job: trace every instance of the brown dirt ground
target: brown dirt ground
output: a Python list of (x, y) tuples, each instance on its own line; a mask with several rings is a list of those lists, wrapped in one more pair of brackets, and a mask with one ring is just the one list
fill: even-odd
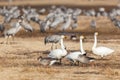
[[(0, 79), (3, 80), (120, 80), (120, 36), (119, 34), (120, 32), (118, 28), (114, 27), (108, 19), (102, 18), (98, 19), (99, 26), (102, 26), (96, 28), (100, 28), (96, 30), (90, 29), (88, 24), (91, 18), (87, 17), (80, 17), (79, 27), (80, 25), (81, 27), (82, 28), (76, 29), (76, 30), (76, 32), (80, 32), (82, 33), (77, 33), (77, 37), (79, 37), (79, 35), (83, 35), (87, 37), (86, 38), (84, 41), (84, 49), (88, 52), (88, 56), (91, 56), (97, 59), (94, 64), (95, 64), (95, 66), (91, 66), (90, 63), (83, 67), (82, 65), (78, 66), (70, 66), (68, 61), (65, 59), (63, 59), (63, 64), (65, 65), (54, 65), (51, 67), (47, 67), (41, 66), (37, 60), (37, 57), (41, 55), (42, 56), (47, 56), (48, 52), (49, 54), (51, 44), (44, 45), (44, 38), (47, 34), (45, 34), (39, 33), (39, 27), (37, 24), (33, 23), (30, 23), (35, 27), (36, 27), (34, 32), (31, 34), (24, 31), (20, 31), (15, 39), (15, 42), (11, 44), (0, 44)], [(113, 49), (116, 51), (114, 53), (108, 56), (104, 57), (104, 59), (102, 60), (98, 59), (101, 57), (92, 54), (91, 49), (91, 48), (93, 44), (93, 33), (94, 31), (98, 31), (99, 32), (98, 41), (98, 46), (102, 45)], [(79, 40), (75, 41), (73, 41), (69, 40), (69, 36), (64, 42), (67, 48), (68, 52), (70, 51), (79, 50)], [(1, 42), (5, 40), (2, 36), (0, 39), (0, 43)], [(49, 33), (49, 34), (53, 34), (54, 33)], [(81, 30), (79, 31), (77, 31), (77, 30)]]
[(90, 6), (94, 6), (92, 5), (96, 6), (100, 5), (98, 6), (102, 5), (103, 7), (103, 5), (108, 6), (117, 6), (115, 5), (119, 4), (120, 1), (118, 0), (113, 0), (115, 1), (111, 0), (92, 0), (94, 1), (87, 0), (68, 0), (70, 1), (66, 0), (14, 0), (14, 2), (10, 3), (6, 1), (1, 1), (0, 5), (2, 6), (5, 5), (10, 5), (8, 4), (12, 5), (16, 5), (20, 6), (23, 5), (21, 6), (25, 5), (23, 6), (27, 5), (36, 6), (40, 5), (38, 6), (52, 5), (69, 5), (73, 6), (71, 5), (76, 6), (81, 6), (79, 5), (83, 6), (87, 6), (85, 5)]
[[(0, 44), (0, 79), (3, 80), (81, 80), (104, 80), (102, 79), (109, 80), (119, 80), (120, 78), (120, 49), (120, 36), (116, 35), (107, 35), (107, 39), (105, 35), (100, 35), (98, 38), (100, 39), (98, 45), (98, 46), (101, 45), (114, 49), (115, 51), (114, 53), (108, 56), (104, 57), (104, 59), (102, 60), (98, 59), (101, 57), (92, 54), (91, 52), (91, 48), (93, 44), (93, 36), (89, 35), (86, 35), (86, 39), (84, 41), (84, 49), (88, 52), (88, 56), (91, 56), (96, 58), (97, 59), (94, 64), (95, 64), (95, 66), (91, 66), (90, 63), (83, 67), (82, 65), (78, 66), (70, 66), (68, 61), (65, 59), (63, 59), (63, 64), (65, 65), (56, 65), (49, 67), (47, 67), (41, 66), (37, 60), (37, 57), (41, 55), (42, 56), (47, 56), (48, 52), (49, 54), (51, 44), (47, 44), (46, 47), (43, 42), (44, 38), (44, 37), (41, 36), (37, 37), (30, 37), (22, 38), (18, 37), (16, 38), (14, 43), (8, 44)], [(64, 42), (67, 47), (67, 50), (70, 51), (75, 50), (79, 50), (79, 41), (72, 41), (67, 38)], [(0, 41), (3, 41), (4, 39), (5, 38), (0, 38)]]

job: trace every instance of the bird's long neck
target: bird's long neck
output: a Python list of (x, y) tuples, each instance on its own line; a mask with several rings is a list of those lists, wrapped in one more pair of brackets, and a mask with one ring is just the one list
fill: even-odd
[(93, 49), (95, 49), (97, 45), (97, 37), (98, 36), (94, 35), (94, 44), (92, 48)]
[(83, 54), (85, 52), (83, 48), (83, 45), (81, 37), (80, 40), (80, 50)]
[(21, 26), (19, 22), (17, 23), (16, 32), (18, 32), (21, 28)]
[(61, 44), (61, 49), (65, 49), (63, 42), (63, 39), (59, 40), (62, 42), (60, 42)]

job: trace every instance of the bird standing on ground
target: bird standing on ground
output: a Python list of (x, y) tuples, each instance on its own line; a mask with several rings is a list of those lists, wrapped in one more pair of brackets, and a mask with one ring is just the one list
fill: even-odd
[[(48, 43), (52, 43), (51, 50), (53, 50), (54, 43), (55, 44), (60, 43), (61, 36), (59, 35), (53, 35), (45, 37), (44, 41), (45, 45)], [(56, 47), (57, 49), (57, 46)]]
[(70, 27), (72, 19), (71, 18), (71, 14), (68, 14), (65, 18), (65, 20), (61, 28), (62, 30), (63, 31), (64, 31)]
[(79, 66), (79, 62), (78, 58), (79, 60), (79, 55), (86, 55), (86, 54), (83, 48), (82, 41), (84, 37), (82, 36), (80, 36), (80, 51), (74, 52), (69, 53), (65, 58), (68, 58), (66, 59), (71, 60), (69, 61), (73, 64), (75, 64), (77, 61)]
[(97, 55), (101, 56), (103, 59), (103, 57), (108, 55), (114, 52), (115, 51), (111, 49), (106, 47), (100, 46), (102, 47), (97, 47), (97, 38), (98, 32), (95, 32), (94, 35), (94, 44), (92, 48), (92, 52)]
[(29, 24), (23, 20), (22, 21), (20, 24), (26, 31), (33, 32), (33, 27)]
[(51, 51), (50, 52), (48, 55), (48, 57), (60, 60), (60, 65), (61, 63), (61, 59), (67, 55), (67, 52), (63, 43), (63, 38), (66, 38), (64, 37), (66, 36), (62, 35), (60, 40), (61, 48), (60, 49), (56, 49)]
[(4, 23), (2, 23), (0, 24), (0, 28), (1, 34), (5, 29)]
[(20, 26), (21, 20), (17, 20), (19, 21), (15, 24), (17, 25), (4, 32), (4, 35), (7, 40), (6, 42), (8, 45), (8, 40), (11, 36), (13, 41), (14, 41), (14, 37), (17, 32), (21, 29), (21, 24)]
[(95, 19), (91, 20), (90, 24), (91, 28), (94, 28), (95, 29), (97, 25), (96, 21), (94, 20)]

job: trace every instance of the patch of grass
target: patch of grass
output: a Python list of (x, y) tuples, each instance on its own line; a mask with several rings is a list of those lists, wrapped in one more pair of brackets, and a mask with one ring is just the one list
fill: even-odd
[(117, 71), (108, 66), (104, 68), (103, 72), (105, 75), (112, 76), (119, 76), (119, 70), (117, 70)]

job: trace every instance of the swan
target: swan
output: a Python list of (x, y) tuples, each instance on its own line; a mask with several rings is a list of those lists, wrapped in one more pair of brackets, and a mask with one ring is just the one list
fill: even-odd
[(84, 36), (80, 36), (80, 50), (82, 54), (86, 54), (85, 50), (83, 48), (83, 44), (82, 40), (84, 39)]
[(102, 47), (96, 47), (97, 45), (97, 38), (98, 32), (95, 32), (94, 35), (94, 44), (92, 48), (92, 51), (93, 53), (102, 57), (106, 56), (114, 52), (115, 51), (111, 49), (106, 47), (100, 46)]
[(59, 49), (52, 50), (48, 55), (48, 57), (60, 60), (60, 64), (61, 63), (61, 59), (67, 55), (67, 52), (63, 43), (63, 38), (66, 38), (64, 37), (66, 36), (62, 35), (60, 40), (61, 48)]
[(78, 61), (79, 54), (80, 55), (84, 55), (85, 53), (84, 49), (83, 48), (82, 41), (84, 37), (85, 36), (80, 36), (80, 51), (74, 52), (69, 53), (65, 58), (71, 61), (73, 64)]

